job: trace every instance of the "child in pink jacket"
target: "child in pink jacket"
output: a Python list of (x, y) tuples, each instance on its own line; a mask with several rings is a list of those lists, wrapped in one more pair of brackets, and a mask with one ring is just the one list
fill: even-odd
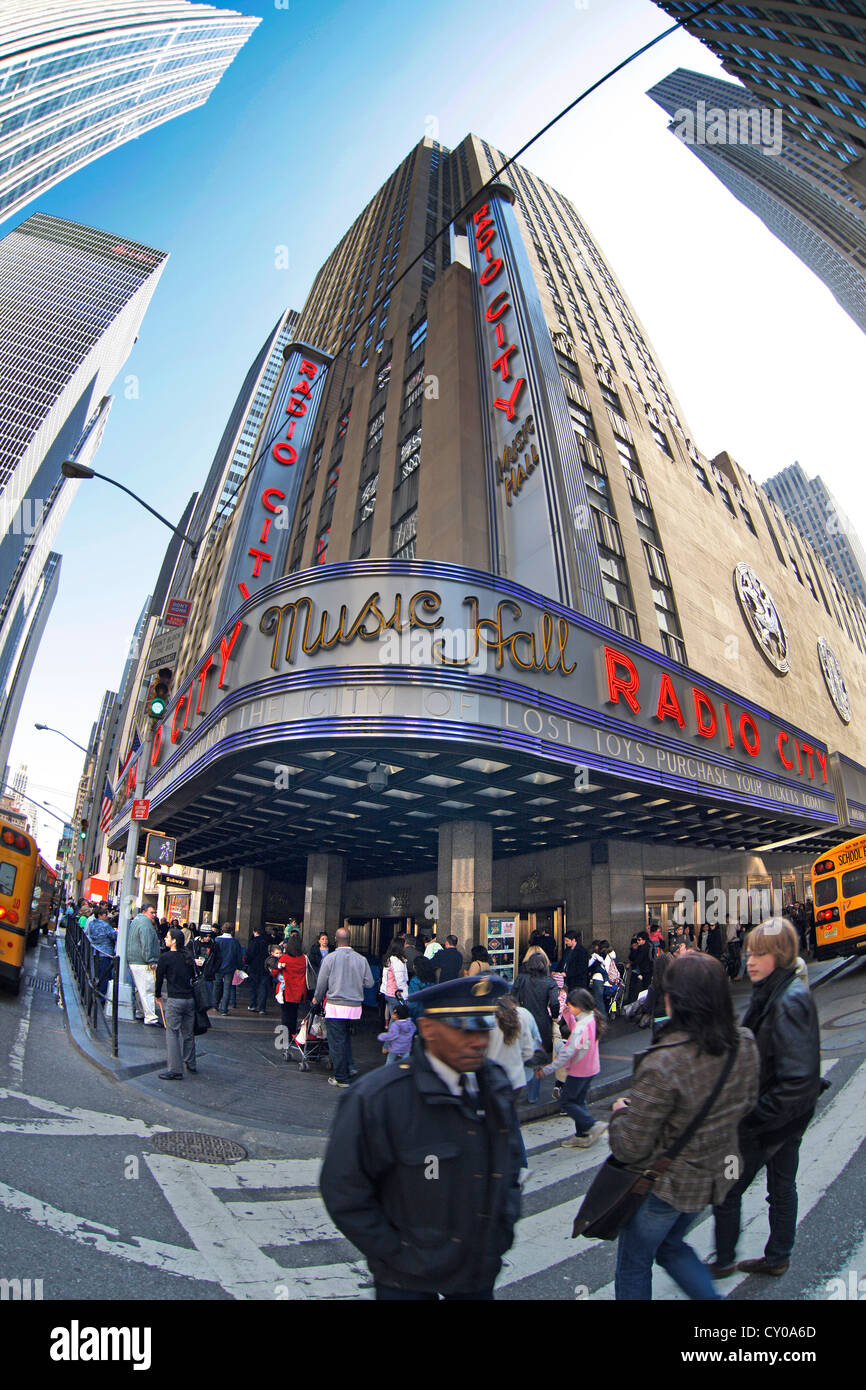
[(596, 1009), (592, 995), (585, 989), (576, 989), (569, 994), (563, 1016), (571, 1030), (570, 1038), (553, 1062), (535, 1073), (540, 1076), (561, 1069), (565, 1071), (565, 1080), (561, 1088), (560, 1104), (575, 1122), (576, 1135), (565, 1140), (562, 1147), (589, 1148), (607, 1131), (607, 1124), (594, 1120), (585, 1103), (592, 1079), (600, 1072), (599, 1041), (605, 1029), (604, 1019)]

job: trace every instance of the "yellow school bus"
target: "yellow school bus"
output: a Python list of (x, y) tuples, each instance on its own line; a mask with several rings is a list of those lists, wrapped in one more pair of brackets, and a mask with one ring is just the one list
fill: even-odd
[(34, 927), (34, 889), (39, 867), (39, 856), (36, 842), (31, 836), (0, 820), (0, 983), (16, 994), (19, 990), (26, 948), (38, 933), (38, 918)]
[(866, 951), (866, 836), (860, 836), (847, 841), (825, 854), (812, 865), (811, 874), (815, 923), (816, 953), (818, 960), (839, 956), (854, 956)]

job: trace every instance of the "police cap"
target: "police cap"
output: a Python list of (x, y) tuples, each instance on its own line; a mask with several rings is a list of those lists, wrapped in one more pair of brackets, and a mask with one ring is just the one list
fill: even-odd
[(469, 1031), (489, 1031), (496, 1026), (495, 1005), (499, 998), (508, 993), (511, 987), (508, 981), (492, 973), (485, 973), (470, 977), (465, 977), (429, 986), (411, 995), (411, 1003), (420, 1008), (422, 1015), (456, 1028)]

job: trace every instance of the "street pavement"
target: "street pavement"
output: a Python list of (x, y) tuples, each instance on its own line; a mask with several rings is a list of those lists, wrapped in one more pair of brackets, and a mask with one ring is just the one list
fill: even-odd
[[(367, 1299), (373, 1295), (365, 1262), (332, 1226), (317, 1191), (318, 1172), (337, 1092), (325, 1084), (326, 1072), (301, 1074), (294, 1065), (263, 1058), (274, 1023), (219, 1019), (202, 1050), (202, 1079), (160, 1084), (138, 1066), (164, 1067), (162, 1030), (146, 1030), (152, 1057), (130, 1062), (121, 1052), (119, 1077), (78, 1050), (53, 992), (58, 970), (53, 944), (44, 941), (27, 962), (28, 982), (17, 1000), (0, 994), (0, 1046), (6, 1059), (0, 1078), (0, 1278), (41, 1280), (44, 1299)], [(798, 1242), (791, 1268), (780, 1280), (736, 1275), (719, 1287), (731, 1300), (818, 1300), (866, 1293), (866, 1216), (861, 1199), (866, 1171), (865, 970), (853, 967), (815, 992), (822, 1020), (825, 1074), (830, 1082), (800, 1152)], [(573, 1126), (564, 1116), (551, 1115), (523, 1124), (530, 1165), (517, 1237), (497, 1284), (498, 1299), (612, 1300), (615, 1245), (570, 1238), (571, 1221), (607, 1147), (576, 1151), (559, 1147)], [(154, 1150), (161, 1134), (190, 1130), (241, 1142), (248, 1156), (232, 1163), (196, 1162)], [(745, 1198), (740, 1258), (761, 1255), (766, 1234), (765, 1188), (758, 1180)], [(647, 1035), (625, 1031), (608, 1037), (605, 1091), (617, 1090)], [(712, 1252), (712, 1221), (704, 1216), (690, 1237), (702, 1256)], [(677, 1287), (658, 1269), (654, 1277), (654, 1298), (681, 1302)], [(596, 1094), (595, 1114), (606, 1117), (611, 1097)], [(243, 1075), (225, 1083), (219, 1079), (233, 1061)], [(232, 1097), (244, 1094), (253, 1117), (232, 1106)], [(266, 1104), (255, 1107), (249, 1093), (267, 1090)], [(374, 1041), (365, 1054), (378, 1064)]]

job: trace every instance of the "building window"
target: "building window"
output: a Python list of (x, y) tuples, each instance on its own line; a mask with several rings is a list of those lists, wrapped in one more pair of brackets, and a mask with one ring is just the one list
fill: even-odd
[(410, 434), (402, 443), (400, 447), (400, 481), (404, 480), (419, 467), (421, 456), (422, 431), (420, 429)]
[(339, 463), (330, 470), (326, 483), (322, 506), (335, 496), (340, 473), (340, 465)]
[(414, 558), (416, 551), (417, 523), (417, 506), (398, 520), (392, 528), (391, 553), (393, 558)]
[(427, 327), (427, 321), (425, 317), (412, 331), (409, 338), (409, 351), (411, 355), (424, 341), (426, 337)]
[(423, 395), (425, 375), (423, 362), (404, 382), (404, 411), (412, 407)]
[(368, 428), (367, 451), (373, 449), (382, 439), (384, 429), (385, 411), (383, 408), (369, 423)]
[(337, 428), (337, 434), (336, 436), (339, 440), (345, 436), (351, 414), (351, 409), (348, 409), (340, 418)]
[(330, 526), (320, 532), (316, 541), (316, 549), (315, 564), (321, 564), (325, 563), (330, 533)]

